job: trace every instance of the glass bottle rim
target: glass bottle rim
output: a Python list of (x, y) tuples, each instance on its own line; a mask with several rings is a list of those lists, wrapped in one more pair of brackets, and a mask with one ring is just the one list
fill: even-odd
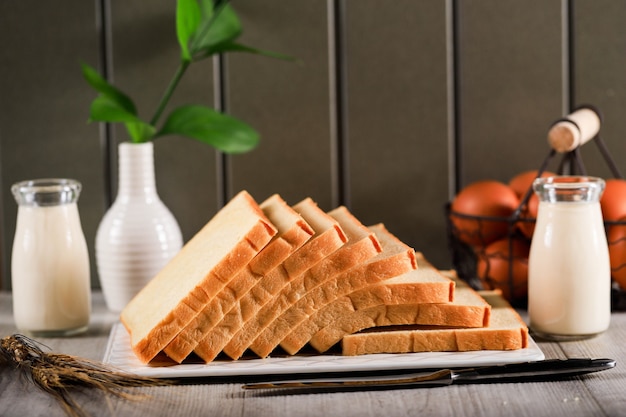
[(78, 200), (82, 187), (81, 183), (77, 180), (65, 178), (39, 178), (41, 179), (26, 180), (18, 182), (12, 185), (11, 190), (18, 205), (33, 206), (51, 206), (74, 203)]
[(533, 189), (542, 201), (557, 202), (583, 202), (598, 201), (604, 191), (605, 185), (604, 179), (598, 177), (582, 175), (561, 175), (538, 178), (533, 181)]
[(561, 185), (565, 187), (573, 187), (577, 184), (586, 183), (588, 182), (593, 183), (603, 183), (605, 180), (599, 177), (584, 175), (552, 175), (554, 176), (540, 177), (535, 179), (535, 182), (542, 182)]

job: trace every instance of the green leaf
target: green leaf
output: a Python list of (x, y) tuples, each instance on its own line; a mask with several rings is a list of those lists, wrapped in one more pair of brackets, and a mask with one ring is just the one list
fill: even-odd
[(207, 56), (218, 53), (233, 52), (241, 52), (250, 53), (283, 60), (290, 61), (296, 61), (296, 58), (291, 56), (274, 52), (251, 47), (233, 42), (225, 42), (220, 44), (219, 44), (212, 47), (207, 50)]
[(129, 122), (125, 123), (126, 128), (133, 142), (138, 143), (146, 142), (153, 138), (156, 130), (153, 126), (149, 124), (142, 121), (136, 122)]
[[(201, 12), (201, 19), (204, 19), (203, 20), (212, 18), (212, 17), (214, 13), (214, 5), (213, 0), (199, 0), (199, 4)], [(217, 0), (218, 6), (218, 9), (222, 7), (218, 5), (222, 3), (218, 0)]]
[(177, 36), (181, 49), (181, 58), (186, 61), (191, 61), (191, 54), (189, 50), (189, 41), (199, 26), (202, 16), (200, 8), (196, 0), (177, 0), (176, 21), (176, 26)]
[(116, 102), (118, 107), (123, 108), (127, 113), (137, 114), (136, 108), (132, 100), (125, 94), (101, 77), (97, 70), (84, 63), (81, 63), (82, 72), (85, 79), (92, 87), (103, 95), (109, 97), (110, 100)]
[(134, 113), (130, 112), (119, 103), (118, 101), (107, 95), (100, 95), (95, 99), (93, 100), (90, 110), (90, 121), (119, 122), (135, 122), (140, 121)]
[(188, 105), (177, 108), (169, 115), (163, 126), (156, 136), (162, 136), (172, 134), (180, 135), (206, 143), (225, 153), (242, 153), (253, 149), (258, 144), (259, 138), (258, 133), (248, 125), (232, 117), (225, 115), (203, 106)]
[(191, 42), (190, 52), (192, 56), (199, 55), (203, 57), (207, 56), (206, 52), (216, 45), (236, 39), (242, 32), (242, 27), (238, 17), (233, 9), (230, 5), (225, 5), (212, 14), (204, 16)]

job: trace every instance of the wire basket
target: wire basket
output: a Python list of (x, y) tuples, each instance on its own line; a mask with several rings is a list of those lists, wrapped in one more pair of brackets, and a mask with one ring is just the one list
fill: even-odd
[[(526, 215), (524, 209), (533, 193), (532, 186), (526, 192), (516, 210), (508, 217), (477, 216), (454, 212), (451, 208), (451, 202), (445, 205), (448, 245), (453, 265), (459, 277), (476, 290), (500, 290), (505, 298), (515, 307), (527, 308), (527, 290), (528, 256), (532, 235), (528, 230), (534, 225), (536, 219)], [(569, 175), (587, 175), (578, 147), (573, 150), (562, 154), (562, 158), (556, 172), (561, 176), (567, 171)], [(626, 311), (626, 288), (622, 288), (613, 278), (611, 292), (612, 311)], [(617, 227), (624, 228), (618, 239), (608, 242), (610, 250), (615, 249), (617, 245), (624, 245), (623, 252), (626, 256), (626, 221), (604, 221), (605, 231), (608, 237), (612, 228)], [(595, 135), (593, 139), (604, 157), (615, 178), (623, 178), (616, 166), (599, 135)], [(558, 152), (552, 149), (537, 172), (537, 178), (542, 175)], [(482, 233), (496, 225), (507, 233), (495, 239)], [(613, 277), (617, 274), (626, 274), (626, 264), (617, 265), (612, 258), (611, 271)], [(471, 229), (472, 236), (464, 235), (469, 232), (454, 225), (460, 221), (476, 223)], [(480, 243), (468, 245), (467, 241)]]
[[(476, 290), (490, 290), (497, 289), (502, 291), (504, 297), (515, 307), (526, 308), (527, 304), (527, 279), (528, 257), (516, 255), (512, 248), (515, 242), (526, 242), (530, 247), (530, 239), (521, 233), (517, 226), (521, 222), (534, 222), (534, 218), (521, 218), (517, 215), (508, 218), (500, 217), (471, 216), (451, 211), (449, 203), (445, 206), (448, 244), (454, 267), (459, 277)], [(495, 222), (506, 223), (509, 228), (509, 232), (505, 237), (509, 250), (486, 253), (487, 246), (472, 246), (464, 242), (460, 237), (461, 233), (454, 225), (452, 219), (456, 216), (481, 222)], [(626, 311), (626, 291), (613, 279), (611, 291), (611, 302), (613, 311)], [(507, 268), (504, 279), (495, 276), (492, 267), (494, 259), (503, 261)], [(605, 229), (608, 234), (611, 227), (626, 227), (626, 222), (605, 221)], [(612, 275), (626, 268), (626, 264), (622, 264), (611, 267)], [(608, 242), (609, 247), (623, 243), (626, 244), (626, 237)], [(525, 272), (526, 276), (520, 277), (520, 270)], [(479, 265), (485, 265), (485, 267), (479, 269)]]
[[(459, 277), (476, 290), (501, 290), (504, 297), (515, 307), (525, 307), (527, 303), (527, 279), (528, 257), (517, 255), (512, 249), (516, 242), (525, 242), (530, 247), (530, 240), (523, 235), (516, 226), (518, 221), (533, 221), (533, 219), (521, 219), (518, 213), (511, 217), (500, 217), (474, 216), (453, 212), (449, 203), (445, 206), (449, 250), (452, 257), (452, 261)], [(501, 250), (488, 251), (489, 244), (476, 246), (465, 243), (462, 237), (464, 232), (457, 228), (454, 222), (454, 218), (477, 222), (480, 225), (476, 236), (472, 236), (472, 240), (476, 240), (493, 243), (481, 235), (482, 226), (492, 223), (506, 225), (508, 233), (494, 242), (505, 242)], [(495, 268), (494, 264), (501, 264), (505, 267)], [(520, 277), (520, 271), (524, 275)]]

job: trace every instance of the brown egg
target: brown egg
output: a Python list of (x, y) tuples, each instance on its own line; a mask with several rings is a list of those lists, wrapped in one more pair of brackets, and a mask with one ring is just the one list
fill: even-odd
[(486, 247), (484, 251), (478, 253), (477, 274), (486, 289), (498, 289), (502, 291), (504, 297), (509, 301), (513, 303), (525, 298), (527, 294), (528, 268), (528, 257), (530, 249), (530, 244), (523, 240), (514, 238), (510, 239), (502, 239), (495, 242)]
[[(510, 180), (508, 184), (518, 196), (520, 199), (523, 198), (531, 187), (534, 180), (537, 178), (538, 170), (529, 170), (521, 173), (515, 176)], [(540, 177), (546, 177), (555, 176), (556, 174), (548, 171), (544, 171)]]
[(606, 182), (606, 186), (600, 200), (600, 203), (604, 220), (615, 221), (626, 216), (626, 180), (620, 179), (608, 179)]
[[(459, 192), (451, 204), (451, 220), (456, 230), (458, 238), (464, 242), (476, 246), (484, 246), (507, 235), (509, 228), (509, 219), (517, 208), (519, 204), (519, 199), (513, 190), (506, 184), (491, 180), (485, 180), (470, 184)], [(489, 217), (489, 219), (469, 217), (464, 216), (479, 216)]]
[(538, 209), (539, 203), (539, 199), (537, 195), (533, 193), (530, 197), (520, 212), (520, 221), (518, 221), (517, 226), (523, 235), (529, 239), (533, 239), (532, 238), (535, 228)]
[(625, 224), (613, 224), (609, 225), (607, 235), (611, 268), (611, 277), (619, 284), (621, 288), (626, 289), (626, 218), (617, 219)]

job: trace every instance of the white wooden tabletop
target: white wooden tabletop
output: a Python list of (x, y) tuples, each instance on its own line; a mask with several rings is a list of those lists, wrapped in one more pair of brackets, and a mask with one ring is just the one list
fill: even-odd
[[(252, 417), (307, 416), (356, 416), (360, 417), (375, 416), (487, 416), (510, 417), (531, 416), (571, 417), (582, 416), (626, 416), (626, 328), (626, 312), (613, 313), (611, 327), (606, 333), (585, 341), (558, 343), (537, 342), (547, 358), (588, 357), (616, 359), (616, 368), (598, 373), (556, 382), (534, 382), (462, 385), (446, 387), (344, 392), (302, 393), (294, 394), (263, 391), (255, 392), (241, 390), (241, 378), (205, 379), (193, 379), (174, 386), (145, 388), (133, 391), (148, 394), (147, 399), (140, 401), (128, 401), (115, 398), (104, 398), (92, 391), (74, 393), (75, 397), (90, 416), (248, 416)], [(0, 416), (64, 416), (64, 412), (51, 397), (40, 391), (14, 369), (0, 363)], [(111, 325), (117, 321), (117, 315), (107, 311), (101, 293), (94, 293), (92, 320), (88, 333), (79, 337), (36, 339), (54, 352), (74, 355), (102, 361), (107, 344)], [(0, 336), (4, 337), (16, 332), (12, 317), (11, 295), (0, 292)]]

